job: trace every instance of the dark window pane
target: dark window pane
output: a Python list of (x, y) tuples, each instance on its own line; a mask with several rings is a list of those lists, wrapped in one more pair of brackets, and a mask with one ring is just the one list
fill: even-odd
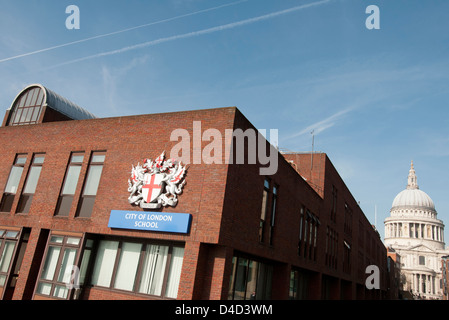
[(17, 211), (19, 213), (28, 213), (30, 208), (33, 197), (33, 195), (27, 195), (23, 194), (20, 198)]
[(77, 215), (79, 217), (89, 217), (91, 216), (95, 200), (95, 197), (83, 197), (85, 198), (81, 198), (81, 199), (78, 206)]
[(70, 211), (71, 205), (73, 200), (73, 196), (69, 195), (62, 195), (64, 196), (60, 196), (58, 202), (56, 209), (55, 215), (60, 216), (68, 216)]
[(2, 200), (0, 206), (0, 211), (3, 212), (10, 212), (13, 204), (15, 194), (3, 194)]

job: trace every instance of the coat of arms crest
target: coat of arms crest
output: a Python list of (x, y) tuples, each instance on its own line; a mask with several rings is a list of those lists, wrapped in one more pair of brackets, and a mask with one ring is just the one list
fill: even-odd
[(165, 150), (160, 156), (153, 161), (150, 159), (145, 159), (143, 164), (138, 163), (136, 167), (132, 166), (131, 176), (128, 180), (128, 191), (130, 195), (128, 199), (129, 203), (140, 206), (142, 208), (156, 209), (162, 206), (176, 206), (178, 201), (177, 196), (182, 193), (182, 189), (186, 181), (184, 179), (187, 169), (181, 162), (173, 159), (169, 159), (165, 160)]

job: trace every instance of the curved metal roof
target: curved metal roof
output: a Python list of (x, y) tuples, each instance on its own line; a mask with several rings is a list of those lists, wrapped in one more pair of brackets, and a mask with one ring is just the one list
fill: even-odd
[(23, 89), (16, 97), (11, 105), (10, 111), (18, 98), (27, 90), (37, 87), (41, 88), (44, 92), (45, 96), (44, 95), (43, 105), (49, 107), (54, 110), (59, 112), (74, 120), (78, 120), (91, 119), (96, 118), (96, 116), (65, 98), (50, 90), (40, 84), (32, 84)]

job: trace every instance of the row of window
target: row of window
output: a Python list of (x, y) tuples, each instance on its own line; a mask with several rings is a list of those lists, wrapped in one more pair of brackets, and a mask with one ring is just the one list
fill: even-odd
[(298, 251), (298, 255), (316, 262), (317, 252), (317, 246), (318, 230), (321, 223), (319, 218), (308, 210), (303, 207), (300, 210), (300, 221)]
[(86, 286), (97, 287), (146, 295), (158, 296), (164, 298), (176, 298), (179, 285), (185, 247), (144, 241), (126, 241), (116, 238), (109, 239), (97, 238), (93, 235), (87, 235), (83, 246), (81, 236), (52, 233), (49, 238), (43, 265), (36, 290), (36, 294), (61, 299), (71, 299), (70, 289)]
[[(84, 180), (84, 184), (81, 195), (79, 199), (76, 214), (77, 217), (90, 217), (92, 212), (94, 203), (102, 172), (104, 160), (106, 155), (105, 152), (96, 151), (91, 153), (87, 173)], [(85, 155), (85, 152), (73, 152), (70, 157), (69, 163), (67, 167), (63, 183), (56, 207), (55, 216), (68, 216), (75, 196)], [(45, 159), (45, 154), (36, 152), (33, 156), (17, 206), (16, 213), (28, 213), (33, 199)], [(24, 171), (27, 159), (27, 154), (18, 154), (11, 169), (0, 203), (0, 212), (11, 212), (15, 197), (19, 190), (21, 178)]]
[[(343, 271), (347, 273), (351, 273), (352, 259), (352, 246), (351, 242), (352, 234), (353, 212), (350, 206), (345, 202), (344, 207), (344, 238), (341, 244), (339, 240), (339, 234), (335, 229), (329, 226), (326, 227), (325, 260), (325, 265), (333, 269), (337, 269), (339, 260), (339, 245), (343, 246), (342, 255), (341, 260), (343, 264)], [(300, 210), (299, 238), (298, 247), (298, 255), (312, 261), (316, 261), (317, 255), (317, 241), (321, 223), (319, 217), (314, 214), (303, 206)], [(265, 179), (262, 200), (262, 208), (259, 229), (259, 241), (264, 243), (267, 221), (270, 221), (268, 228), (269, 231), (268, 244), (273, 245), (273, 234), (275, 223), (276, 205), (278, 193), (278, 185), (272, 185), (268, 179)], [(359, 221), (359, 244), (363, 249), (364, 245), (364, 234), (366, 237), (366, 245), (367, 253), (379, 258), (380, 260), (381, 250), (375, 244), (375, 238), (370, 236), (370, 230), (366, 230), (366, 236), (363, 227)], [(332, 186), (331, 209), (331, 221), (336, 222), (337, 216), (337, 197), (338, 191), (335, 186)], [(269, 199), (271, 195), (271, 207), (269, 207)], [(272, 213), (269, 218), (268, 213)]]
[[(303, 207), (300, 210), (299, 238), (298, 247), (298, 255), (310, 260), (316, 261), (317, 255), (317, 245), (318, 233), (321, 223), (319, 217), (314, 214), (307, 209)], [(278, 186), (274, 185), (270, 190), (270, 181), (265, 178), (262, 201), (262, 209), (259, 228), (259, 241), (264, 242), (265, 225), (267, 220), (269, 194), (272, 199), (270, 213), (271, 211), (269, 230), (269, 244), (272, 245), (275, 220), (277, 195)], [(336, 269), (338, 261), (338, 233), (332, 227), (327, 227), (326, 233), (325, 264), (330, 267)], [(343, 267), (345, 272), (350, 273), (351, 269), (351, 245), (346, 240), (342, 242), (344, 246), (343, 251)], [(345, 202), (345, 217), (344, 230), (346, 234), (352, 235), (352, 210)], [(332, 188), (331, 220), (335, 222), (337, 209), (337, 190), (333, 185)]]
[(328, 226), (326, 229), (326, 235), (325, 256), (325, 265), (334, 269), (337, 269), (338, 261), (338, 232), (337, 232), (332, 228)]
[[(47, 233), (48, 237), (45, 251), (35, 290), (35, 295), (59, 299), (69, 299), (78, 298), (82, 289), (86, 287), (96, 287), (108, 290), (144, 295), (157, 296), (161, 298), (175, 299), (177, 296), (184, 254), (184, 248), (183, 244), (162, 242), (141, 239), (125, 240), (121, 238), (106, 238), (100, 235), (52, 231)], [(15, 227), (5, 228), (0, 227), (0, 299), (12, 294), (19, 272), (26, 248), (31, 229), (27, 228), (20, 229)]]

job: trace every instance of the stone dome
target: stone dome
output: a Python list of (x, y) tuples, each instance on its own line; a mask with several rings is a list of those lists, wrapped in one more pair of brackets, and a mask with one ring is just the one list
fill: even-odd
[(392, 208), (406, 207), (421, 208), (435, 210), (435, 206), (433, 200), (425, 192), (418, 189), (407, 189), (402, 191), (395, 197), (393, 201)]
[(423, 209), (433, 211), (435, 211), (435, 206), (433, 201), (428, 194), (423, 191), (419, 189), (415, 172), (414, 167), (412, 162), (408, 177), (408, 183), (406, 189), (402, 191), (394, 198), (391, 211), (392, 210), (403, 208)]

